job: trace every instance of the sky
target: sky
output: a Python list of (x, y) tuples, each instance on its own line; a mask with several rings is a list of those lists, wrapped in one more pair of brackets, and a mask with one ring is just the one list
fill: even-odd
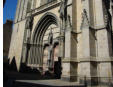
[(3, 23), (7, 22), (6, 21), (6, 19), (9, 19), (14, 20), (15, 16), (16, 9), (17, 1), (18, 0), (6, 0), (6, 2), (3, 9)]

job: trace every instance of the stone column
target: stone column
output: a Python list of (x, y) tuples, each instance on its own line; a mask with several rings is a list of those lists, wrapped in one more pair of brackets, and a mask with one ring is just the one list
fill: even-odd
[(19, 9), (19, 14), (18, 21), (21, 21), (22, 19), (21, 20), (22, 16), (23, 8), (24, 4), (24, 0), (21, 0), (20, 6)]
[(24, 3), (23, 12), (22, 19), (25, 19), (27, 12), (27, 8), (28, 0), (23, 0), (26, 2)]
[(39, 65), (39, 61), (38, 50), (37, 52), (38, 48), (37, 49), (38, 45), (36, 43), (36, 60), (37, 58), (36, 62), (38, 66)]
[(40, 4), (42, 5), (46, 4), (48, 0), (41, 0)]
[(65, 47), (65, 21), (64, 20), (60, 20), (60, 30), (59, 43), (59, 57), (64, 58), (64, 57), (65, 51), (64, 53), (65, 49), (64, 51)]
[(59, 57), (64, 58), (64, 55), (65, 51), (64, 53), (65, 49), (64, 51), (65, 47), (65, 43), (64, 39), (65, 41), (65, 36), (61, 34), (59, 38)]
[(111, 8), (112, 20), (112, 33), (113, 31), (113, 1), (111, 1)]
[(112, 56), (112, 52), (111, 37), (110, 33), (106, 28), (106, 26), (104, 20), (105, 22), (105, 15), (103, 11), (106, 11), (104, 10), (103, 9), (103, 0), (95, 0), (95, 10), (94, 8), (95, 16), (95, 29), (97, 29), (96, 36), (97, 34), (97, 53), (98, 69), (98, 75), (100, 79), (98, 80), (102, 82), (98, 82), (102, 85), (104, 85), (101, 87), (110, 87), (108, 86), (109, 80), (109, 78), (113, 77), (112, 76), (112, 70), (113, 68), (111, 66)]
[(65, 31), (65, 55), (63, 56), (65, 56), (62, 60), (62, 77), (61, 75), (62, 79), (62, 80), (71, 81), (77, 81), (77, 76), (76, 78), (77, 74), (77, 70), (76, 55), (77, 57), (76, 52), (77, 54), (76, 49), (76, 36), (72, 31), (72, 25), (71, 27), (72, 23), (72, 5), (69, 4), (72, 4), (72, 0), (68, 0), (67, 6), (68, 4), (69, 6), (67, 8), (67, 17)]
[(91, 44), (92, 37), (91, 39), (92, 35), (91, 34), (92, 30), (90, 30), (90, 20), (91, 22), (90, 17), (90, 8), (92, 8), (91, 6), (89, 9), (89, 5), (92, 3), (88, 2), (91, 0), (82, 0), (82, 21), (81, 25), (82, 35), (82, 57), (78, 59), (80, 61), (79, 66), (79, 76), (80, 74), (79, 79), (80, 81), (84, 81), (85, 76), (86, 78), (86, 80), (88, 87), (92, 86), (91, 85), (91, 81), (92, 77), (91, 72), (92, 70), (91, 65), (92, 57), (90, 56), (94, 56), (91, 54), (95, 51), (92, 52), (91, 50), (96, 48), (91, 45), (94, 45), (94, 43)]
[(32, 11), (34, 8), (33, 4), (34, 6), (34, 0), (32, 0), (31, 3), (31, 7)]
[(70, 29), (70, 30), (67, 30), (65, 33), (65, 57), (66, 58), (62, 59), (62, 68), (63, 66), (62, 75), (62, 79), (65, 80), (72, 81), (76, 81), (77, 80), (76, 75), (77, 77), (77, 71), (76, 56), (76, 46), (74, 42), (77, 42), (74, 40), (75, 36), (74, 38), (72, 33), (70, 28), (67, 29)]
[(36, 8), (39, 7), (40, 7), (42, 0), (38, 0), (37, 2), (36, 0)]
[(35, 63), (34, 51), (34, 43), (32, 43), (32, 65), (36, 64)]
[(22, 63), (25, 63), (26, 65), (28, 57), (28, 53), (29, 47), (28, 46), (30, 43), (30, 33), (31, 33), (30, 29), (25, 29), (24, 34), (23, 47), (23, 54)]
[(31, 60), (32, 57), (31, 48), (30, 46), (29, 57), (29, 64), (32, 64), (32, 58)]
[(16, 9), (15, 21), (16, 23), (18, 20), (19, 15), (19, 11), (20, 7), (19, 9), (21, 2), (21, 0), (18, 0), (18, 3)]
[(25, 42), (23, 45), (23, 54), (22, 59), (22, 63), (26, 63), (27, 51), (27, 44)]

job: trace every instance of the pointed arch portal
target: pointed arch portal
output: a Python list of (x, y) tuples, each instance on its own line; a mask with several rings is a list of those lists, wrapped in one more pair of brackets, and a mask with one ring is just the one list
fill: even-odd
[[(31, 41), (32, 44), (30, 48), (29, 55), (28, 64), (35, 65), (36, 65), (37, 69), (38, 67), (44, 69), (43, 71), (46, 71), (48, 68), (49, 66), (49, 68), (54, 67), (54, 61), (56, 61), (57, 60), (58, 62), (58, 56), (59, 42), (58, 38), (60, 33), (60, 29), (59, 27), (58, 20), (55, 14), (51, 13), (49, 13), (49, 12), (45, 14), (40, 20), (37, 24), (33, 33), (33, 35)], [(52, 40), (52, 43), (50, 43), (49, 38)], [(52, 34), (52, 37), (50, 37), (51, 35), (49, 34)]]

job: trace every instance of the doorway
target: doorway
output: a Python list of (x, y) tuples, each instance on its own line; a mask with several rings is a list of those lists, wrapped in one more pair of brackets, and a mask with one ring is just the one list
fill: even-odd
[[(52, 54), (52, 58), (51, 61), (47, 60), (51, 58), (48, 58), (49, 56), (48, 57), (49, 53), (49, 45), (47, 45), (44, 47), (44, 51), (43, 62), (43, 75), (46, 75), (51, 76), (56, 79), (60, 79), (61, 77), (61, 69), (62, 71), (61, 64), (61, 58), (59, 56), (59, 44), (57, 43), (55, 43), (53, 47), (53, 48), (52, 52), (53, 50)], [(53, 64), (52, 65), (52, 67), (48, 66), (51, 65), (49, 63)], [(50, 78), (50, 77), (49, 76), (49, 78)]]

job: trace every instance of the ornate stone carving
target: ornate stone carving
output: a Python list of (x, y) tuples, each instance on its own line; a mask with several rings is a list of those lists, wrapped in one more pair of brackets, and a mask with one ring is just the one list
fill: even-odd
[(86, 9), (84, 9), (82, 14), (82, 18), (81, 29), (86, 28), (84, 27), (89, 27), (89, 19), (88, 18)]
[(52, 45), (53, 41), (53, 36), (52, 29), (49, 34), (48, 41), (49, 45)]
[(110, 12), (110, 0), (105, 1), (107, 0), (103, 0), (103, 5), (104, 11), (103, 9), (104, 13), (104, 21), (105, 25), (107, 28), (107, 29), (111, 30), (112, 28), (112, 14)]
[(67, 24), (72, 30), (72, 24), (70, 15), (68, 15), (68, 24)]
[(33, 24), (33, 17), (32, 16), (30, 17), (26, 20), (26, 24), (25, 29), (28, 29), (26, 31), (26, 35), (25, 35), (27, 43), (30, 43), (30, 37)]
[(25, 48), (24, 53), (24, 62), (27, 63), (28, 62), (28, 58), (29, 52), (31, 46), (30, 41), (31, 32), (33, 23), (33, 17), (30, 17), (26, 20), (25, 31), (24, 35), (25, 33), (24, 38), (25, 38), (24, 41), (25, 46), (23, 47)]
[(31, 30), (32, 29), (33, 21), (33, 17), (32, 16), (30, 17), (26, 20), (26, 24), (25, 29), (30, 29)]
[(49, 50), (48, 59), (48, 64), (49, 68), (52, 68), (53, 64), (53, 35), (52, 30), (51, 30), (48, 37), (48, 41), (49, 47), (48, 52)]
[(67, 4), (68, 0), (61, 0), (60, 10), (59, 13), (60, 11), (60, 16), (61, 20), (66, 20), (67, 18)]

